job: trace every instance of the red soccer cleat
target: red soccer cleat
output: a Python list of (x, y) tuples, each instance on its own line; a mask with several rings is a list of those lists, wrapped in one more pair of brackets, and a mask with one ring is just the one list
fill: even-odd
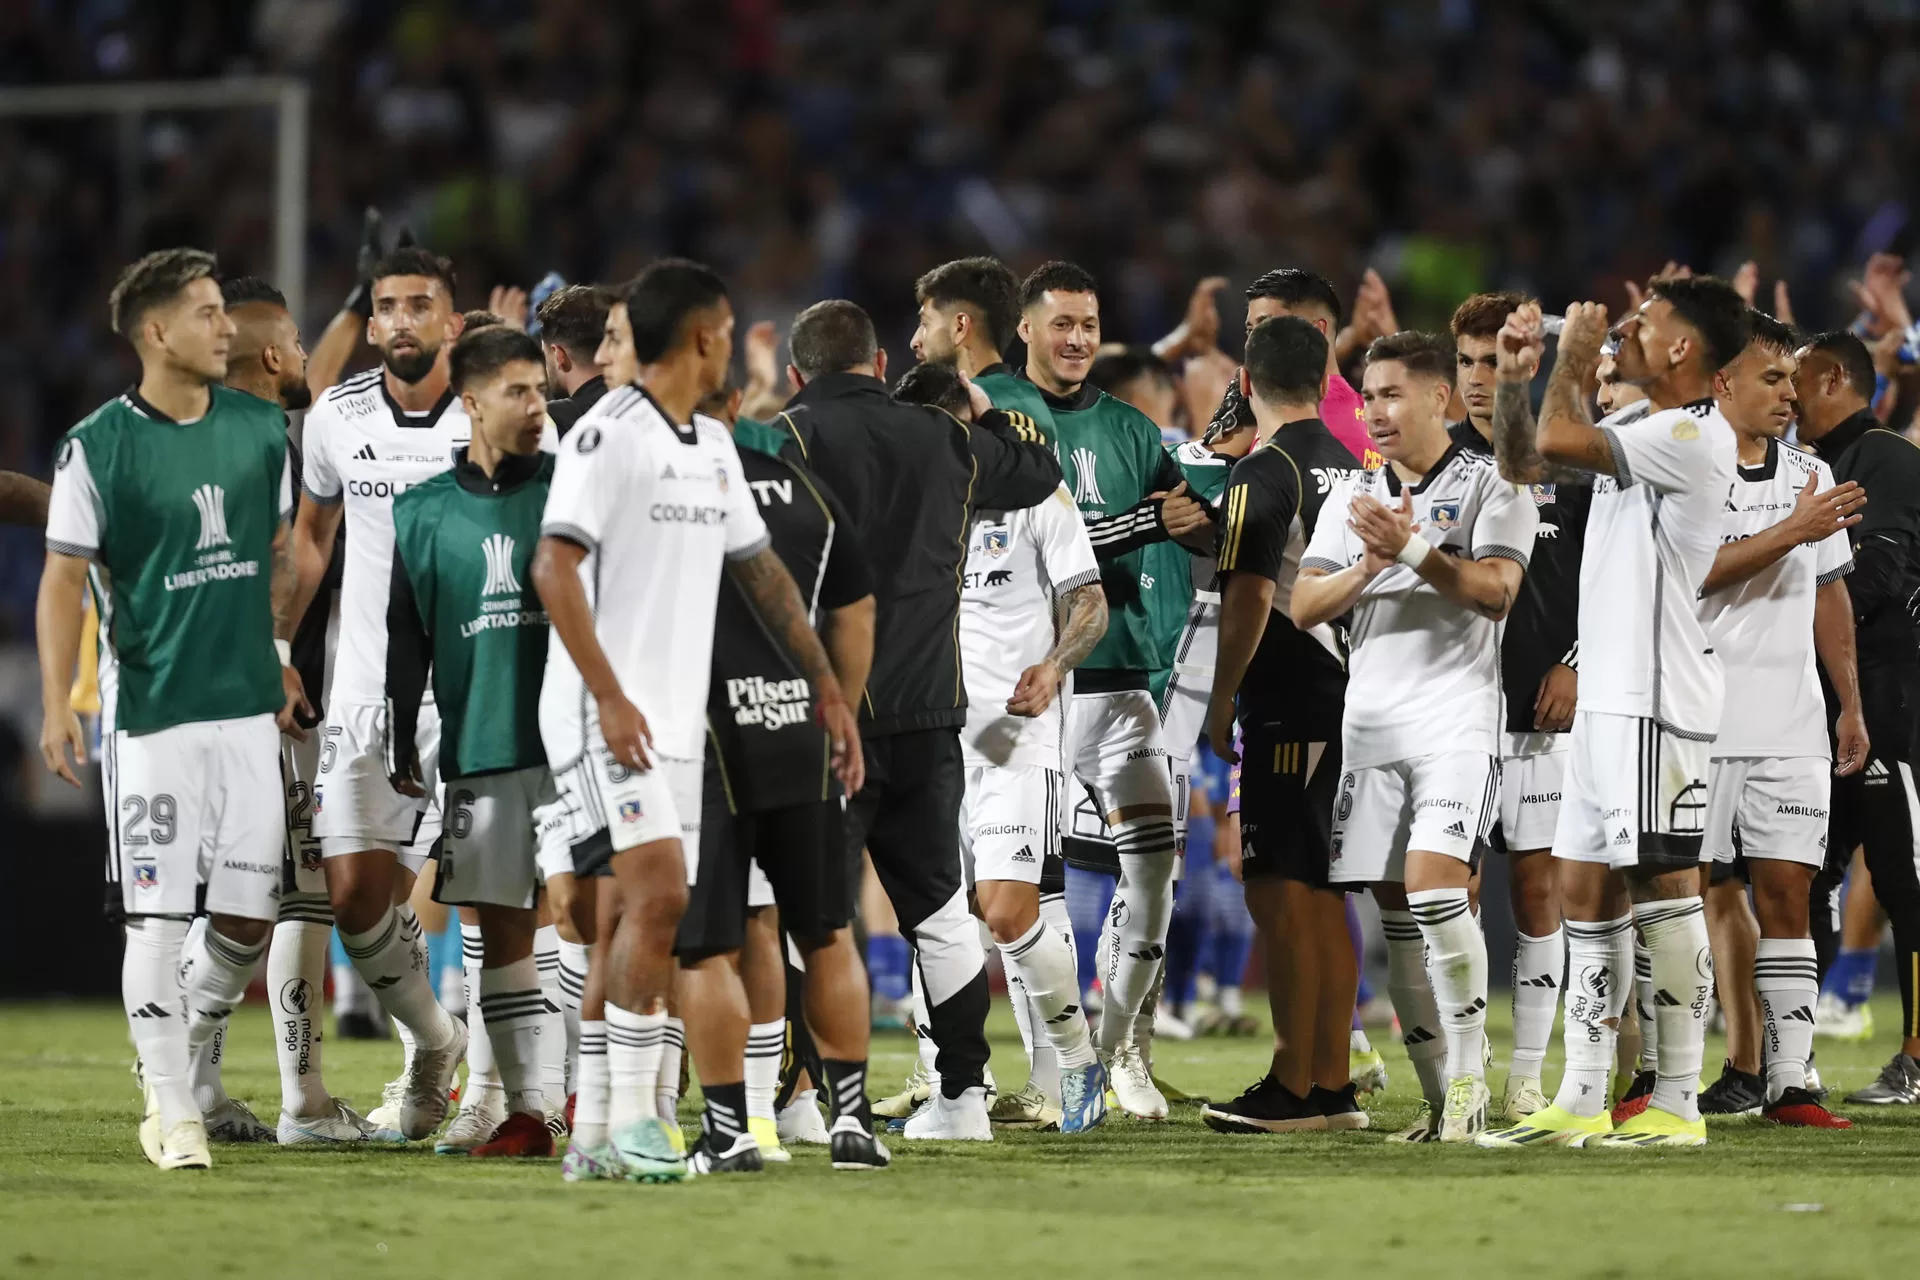
[(1650, 1102), (1655, 1082), (1655, 1073), (1649, 1070), (1643, 1070), (1636, 1073), (1628, 1088), (1610, 1113), (1613, 1125), (1618, 1126), (1639, 1115), (1646, 1110)]
[(517, 1111), (496, 1129), (488, 1142), (472, 1149), (469, 1155), (475, 1158), (551, 1158), (554, 1154), (554, 1141), (543, 1117)]
[(1835, 1130), (1845, 1130), (1853, 1127), (1852, 1121), (1829, 1111), (1806, 1089), (1785, 1089), (1780, 1097), (1762, 1110), (1762, 1119), (1785, 1126)]

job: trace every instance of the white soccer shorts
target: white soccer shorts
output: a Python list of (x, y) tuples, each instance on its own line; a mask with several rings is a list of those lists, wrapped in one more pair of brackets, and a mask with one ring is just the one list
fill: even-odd
[(1681, 870), (1698, 864), (1706, 810), (1706, 779), (1710, 743), (1676, 735), (1650, 719), (1577, 710), (1570, 737), (1561, 810), (1552, 845), (1555, 857), (1625, 869), (1639, 867), (1656, 872)]
[(1735, 831), (1739, 837), (1739, 851), (1745, 858), (1788, 861), (1819, 868), (1825, 864), (1831, 791), (1831, 761), (1825, 757), (1805, 757), (1712, 759), (1709, 766), (1702, 861), (1731, 863), (1735, 856)]
[(335, 703), (328, 708), (321, 742), (319, 771), (314, 789), (313, 831), (320, 839), (326, 858), (379, 848), (393, 852), (407, 868), (417, 874), (441, 832), (437, 762), (439, 735), (438, 712), (427, 705), (421, 708), (417, 738), (422, 777), (428, 795), (425, 799), (406, 796), (395, 790), (388, 776), (386, 714), (384, 705)]
[(1506, 849), (1511, 852), (1528, 852), (1552, 848), (1563, 791), (1569, 741), (1566, 734), (1541, 733), (1503, 734), (1503, 752), (1500, 764), (1499, 817)]
[(446, 786), (445, 829), (434, 894), (438, 902), (461, 905), (487, 904), (531, 909), (539, 882), (537, 854), (541, 833), (535, 814), (547, 815), (557, 799), (550, 771), (543, 765), (452, 780)]
[(988, 766), (968, 767), (960, 818), (960, 844), (963, 874), (969, 887), (983, 880), (1039, 884), (1047, 859), (1058, 851), (1065, 781), (1058, 771), (1032, 766)]
[(578, 827), (588, 835), (606, 829), (614, 853), (665, 839), (679, 839), (689, 885), (696, 883), (701, 825), (703, 760), (668, 757), (656, 750), (650, 753), (653, 767), (643, 772), (632, 770), (615, 759), (600, 737), (597, 726), (591, 726), (593, 747), (569, 768), (555, 774), (559, 786), (580, 808)]
[(1404, 882), (1406, 853), (1410, 848), (1471, 862), (1475, 841), (1484, 838), (1494, 817), (1498, 765), (1486, 753), (1466, 751), (1430, 755), (1381, 766), (1347, 771), (1343, 776), (1332, 822), (1330, 881), (1336, 883)]
[(1172, 788), (1158, 710), (1150, 693), (1144, 689), (1072, 695), (1065, 723), (1067, 757), (1076, 776), (1096, 793), (1107, 814), (1155, 806), (1169, 815), (1173, 809)]
[(272, 715), (181, 724), (139, 736), (116, 730), (105, 744), (103, 777), (114, 861), (127, 914), (190, 917), (199, 910), (199, 890), (204, 884), (206, 912), (272, 922), (276, 917), (281, 890), (286, 833), (279, 767), (279, 731)]
[(308, 730), (304, 741), (283, 735), (280, 740), (284, 808), (286, 873), (282, 887), (289, 893), (325, 896), (327, 892), (321, 840), (313, 833), (313, 800), (323, 737), (319, 726)]

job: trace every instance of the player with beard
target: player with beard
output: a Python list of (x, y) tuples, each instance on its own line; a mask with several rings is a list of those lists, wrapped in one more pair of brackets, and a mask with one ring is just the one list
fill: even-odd
[(604, 335), (606, 316), (616, 296), (610, 288), (598, 285), (577, 284), (561, 287), (542, 301), (536, 312), (546, 365), (549, 388), (554, 397), (547, 401), (547, 411), (562, 439), (574, 423), (607, 392), (607, 381), (593, 357)]
[[(1702, 277), (1656, 281), (1648, 300), (1616, 327), (1618, 376), (1646, 388), (1652, 412), (1634, 422), (1592, 423), (1586, 398), (1607, 334), (1605, 307), (1581, 302), (1569, 308), (1537, 428), (1526, 395), (1545, 344), (1538, 307), (1516, 309), (1500, 333), (1493, 439), (1503, 475), (1519, 484), (1570, 483), (1591, 475), (1594, 492), (1583, 553), (1579, 629), (1581, 677), (1554, 850), (1569, 952), (1564, 1077), (1552, 1105), (1512, 1127), (1480, 1135), (1482, 1146), (1593, 1145), (1629, 1150), (1703, 1146), (1707, 1140), (1697, 1097), (1713, 968), (1699, 884), (1707, 758), (1721, 719), (1724, 671), (1697, 613), (1698, 592), (1713, 564), (1736, 460), (1733, 432), (1712, 401), (1713, 375), (1742, 353), (1752, 335), (1748, 307), (1726, 282)], [(1648, 947), (1658, 1026), (1655, 1084), (1646, 1109), (1615, 1129), (1605, 1108), (1618, 1019), (1625, 1005), (1631, 930), (1636, 928)]]
[[(408, 1060), (393, 1101), (392, 1126), (408, 1141), (426, 1137), (446, 1115), (448, 1087), (467, 1049), (467, 1030), (441, 1008), (426, 970), (420, 925), (407, 900), (427, 851), (418, 841), (430, 802), (400, 794), (389, 783), (385, 757), (387, 612), (391, 581), (394, 496), (450, 468), (454, 450), (470, 439), (470, 423), (450, 384), (449, 352), (464, 323), (454, 306), (454, 276), (449, 262), (417, 247), (397, 248), (374, 266), (367, 340), (381, 352), (382, 365), (332, 387), (310, 411), (305, 424), (304, 495), (293, 538), (299, 577), (294, 606), (303, 615), (319, 588), (344, 516), (349, 537), (341, 594), (341, 630), (315, 790), (313, 830), (321, 845), (328, 890), (344, 950), (403, 1032)], [(436, 794), (437, 723), (422, 726), (420, 749), (426, 796)]]
[(922, 275), (914, 284), (919, 322), (910, 344), (918, 360), (951, 365), (986, 393), (992, 405), (1008, 413), (1018, 427), (1021, 416), (1029, 420), (1052, 439), (1051, 409), (1036, 387), (1005, 363), (1002, 354), (1014, 341), (1021, 318), (1021, 285), (1017, 276), (996, 258), (972, 257), (946, 263)]

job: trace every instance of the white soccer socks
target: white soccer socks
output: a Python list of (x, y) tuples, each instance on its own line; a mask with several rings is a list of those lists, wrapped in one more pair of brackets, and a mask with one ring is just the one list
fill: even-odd
[(1418, 1078), (1424, 1098), (1438, 1115), (1443, 1105), (1447, 1085), (1443, 1075), (1447, 1045), (1443, 1037), (1443, 1026), (1425, 963), (1425, 944), (1421, 929), (1410, 912), (1382, 908), (1380, 915), (1389, 955), (1388, 994), (1400, 1024), (1404, 1047)]
[(1632, 933), (1632, 916), (1599, 922), (1566, 921), (1564, 925), (1568, 963), (1564, 1032), (1565, 1070), (1553, 1103), (1579, 1117), (1591, 1118), (1608, 1109), (1607, 1086), (1612, 1065), (1619, 1017), (1627, 1000), (1626, 969), (1621, 965)]
[(1095, 1059), (1085, 1015), (1080, 1006), (1075, 954), (1055, 928), (1043, 917), (1016, 941), (999, 946), (1010, 971), (1017, 974), (1037, 1019), (1036, 1034), (1043, 1036), (1057, 1061), (1054, 1077), (1055, 1092), (1049, 1097), (1057, 1097), (1059, 1068), (1070, 1070), (1090, 1065)]
[(1513, 1075), (1539, 1080), (1551, 1036), (1567, 959), (1564, 929), (1557, 929), (1542, 938), (1518, 933), (1512, 976), (1514, 1040), (1511, 1068)]
[(190, 1058), (186, 1010), (180, 979), (181, 959), (188, 928), (187, 921), (138, 916), (126, 921), (122, 977), (123, 1003), (146, 1084), (157, 1096), (162, 1134), (184, 1120), (201, 1118), (189, 1082)]
[(431, 1048), (447, 1045), (456, 1035), (451, 1016), (440, 1006), (424, 961), (419, 921), (409, 907), (389, 910), (370, 930), (358, 933), (340, 932), (341, 945), (386, 1012), (422, 1045)]
[(610, 1073), (607, 1023), (583, 1020), (580, 1025), (579, 1055), (575, 1079), (575, 1108), (571, 1139), (587, 1150), (604, 1145), (608, 1138), (610, 1103)]
[(560, 941), (557, 929), (552, 924), (536, 929), (533, 955), (537, 968), (540, 988), (545, 1006), (539, 1026), (540, 1066), (541, 1085), (547, 1110), (557, 1112), (564, 1109), (566, 1099), (570, 1049), (563, 1010)]
[(686, 1053), (686, 1032), (684, 1020), (669, 1014), (662, 1032), (660, 1061), (654, 1091), (654, 1108), (659, 1117), (671, 1123), (677, 1123), (682, 1063)]
[(468, 1090), (499, 1089), (502, 1085), (481, 1002), (481, 976), (484, 966), (484, 943), (479, 924), (462, 920), (459, 926), (462, 948), (462, 967), (469, 1041), (466, 1060)]
[(1699, 1079), (1704, 1055), (1708, 999), (1713, 987), (1713, 964), (1701, 897), (1695, 896), (1633, 904), (1633, 917), (1650, 954), (1659, 1040), (1654, 1091), (1649, 1105), (1691, 1121), (1697, 1120)]
[(1424, 890), (1408, 892), (1409, 910), (1419, 928), (1426, 947), (1429, 979), (1445, 1033), (1448, 1080), (1464, 1077), (1484, 1078), (1488, 964), (1484, 935), (1472, 911), (1468, 891), (1464, 888)]
[(610, 1085), (608, 1125), (616, 1131), (657, 1113), (656, 1091), (667, 1021), (666, 1012), (646, 1014), (626, 1010), (609, 1001), (605, 1004), (608, 1064)]
[(779, 1089), (780, 1069), (785, 1049), (786, 1023), (784, 1017), (750, 1025), (744, 1060), (744, 1103), (749, 1120), (760, 1119), (774, 1126), (777, 1122), (775, 1101)]
[(1767, 1088), (1767, 1102), (1775, 1102), (1786, 1089), (1806, 1087), (1807, 1062), (1812, 1049), (1815, 1005), (1820, 994), (1815, 943), (1810, 939), (1761, 938), (1758, 942), (1755, 965), (1755, 982), (1764, 1009)]
[(1173, 902), (1174, 843), (1171, 817), (1123, 822), (1113, 832), (1121, 869), (1103, 935), (1104, 948), (1101, 965), (1105, 999), (1099, 1037), (1100, 1051), (1108, 1053), (1133, 1030), (1133, 1019), (1143, 1009), (1161, 968)]
[(587, 944), (568, 941), (562, 937), (559, 941), (559, 978), (560, 1004), (565, 1025), (567, 1092), (574, 1092), (577, 1088), (582, 1021), (581, 1010), (589, 963), (589, 949)]
[(1651, 1070), (1658, 1056), (1659, 1030), (1655, 1010), (1651, 955), (1644, 942), (1635, 934), (1632, 944), (1634, 982), (1634, 1003), (1636, 1019), (1642, 1035), (1641, 1061), (1642, 1069)]
[(266, 939), (247, 947), (213, 930), (210, 919), (203, 916), (193, 922), (183, 945), (181, 977), (187, 1008), (187, 1032), (191, 1058), (190, 1074), (196, 1101), (203, 1114), (216, 1110), (227, 1102), (219, 1071), (226, 1023), (234, 1007), (239, 1003), (266, 948)]
[[(521, 1112), (544, 1117), (545, 1101), (541, 1078), (541, 1022), (546, 1012), (546, 1001), (540, 990), (537, 963), (530, 954), (508, 965), (480, 969), (475, 1010), (485, 1022), (497, 1073), (497, 1087), (504, 1087), (507, 1112)], [(469, 1054), (479, 1037), (471, 1037)], [(469, 1073), (470, 1088), (476, 1073)]]
[(267, 958), (266, 987), (275, 1028), (274, 1043), (282, 1093), (281, 1110), (289, 1116), (312, 1118), (330, 1113), (331, 1099), (322, 1079), (324, 998), (328, 946), (333, 928), (332, 912), (324, 895), (288, 895), (283, 900)]

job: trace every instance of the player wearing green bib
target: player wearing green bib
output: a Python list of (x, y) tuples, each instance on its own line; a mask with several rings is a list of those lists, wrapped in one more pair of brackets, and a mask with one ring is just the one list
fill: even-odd
[[(49, 768), (78, 786), (65, 749), (85, 760), (80, 728), (68, 702), (89, 572), (118, 672), (114, 726), (103, 740), (115, 877), (127, 923), (122, 996), (142, 1066), (147, 1109), (139, 1133), (145, 1155), (162, 1169), (208, 1167), (207, 1133), (188, 1078), (193, 1048), (211, 1037), (243, 994), (277, 912), (283, 840), (277, 721), (293, 730), (292, 709), (302, 702), (275, 655), (274, 622), (291, 594), (291, 565), (283, 557), (292, 498), (283, 415), (275, 405), (221, 386), (235, 325), (226, 314), (212, 254), (179, 248), (152, 253), (124, 271), (109, 300), (114, 327), (132, 342), (142, 362), (142, 381), (72, 429), (59, 447), (37, 616), (44, 712), (42, 751)], [(203, 888), (209, 926), (187, 947), (188, 924)]]
[(539, 343), (520, 331), (494, 325), (464, 334), (450, 353), (451, 383), (473, 426), (470, 444), (454, 451), (454, 467), (400, 494), (393, 503), (395, 546), (387, 620), (386, 694), (389, 711), (388, 774), (396, 791), (412, 796), (423, 792), (416, 733), (429, 670), (441, 720), (439, 771), (446, 787), (445, 836), (434, 895), (441, 902), (476, 908), (484, 949), (477, 995), (505, 1097), (501, 1108), (463, 1097), (457, 1125), (484, 1123), (489, 1133), (448, 1134), (443, 1146), (479, 1157), (552, 1155), (540, 1074), (540, 1022), (545, 1010), (534, 950), (538, 810), (557, 802), (539, 730), (538, 701), (548, 651), (549, 621), (529, 572), (554, 469), (554, 456), (540, 450), (546, 414)]

